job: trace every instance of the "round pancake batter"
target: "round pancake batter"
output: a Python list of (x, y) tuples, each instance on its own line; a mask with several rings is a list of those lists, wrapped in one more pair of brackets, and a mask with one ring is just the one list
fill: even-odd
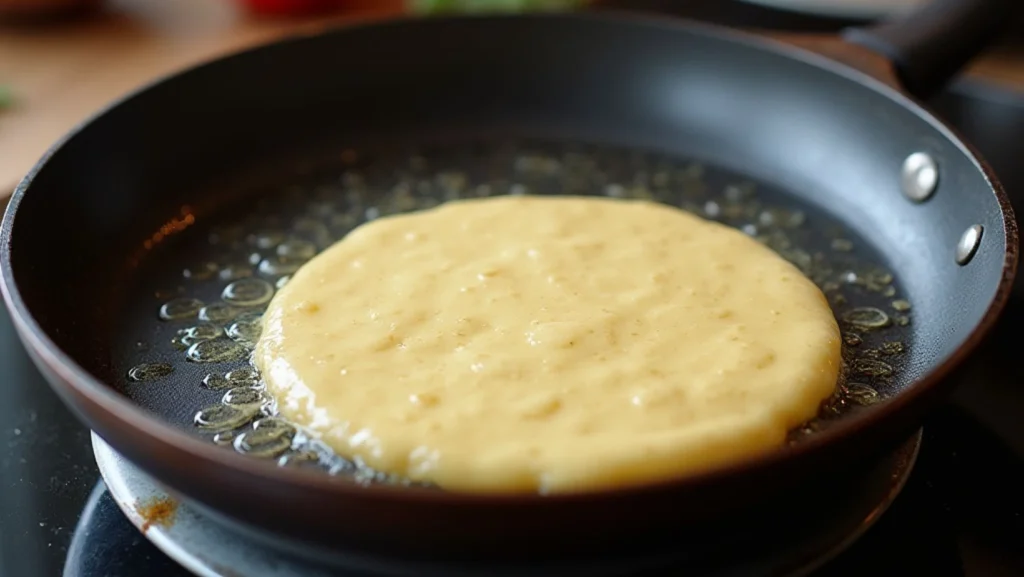
[(255, 359), (284, 417), (309, 429), (339, 453), (380, 471), (462, 492), (575, 492), (639, 484), (691, 474), (782, 447), (789, 429), (816, 415), (820, 402), (833, 392), (840, 367), (840, 332), (823, 294), (798, 269), (743, 233), (658, 203), (589, 197), (524, 197), (455, 201), (427, 211), (384, 218), (363, 225), (306, 264), (274, 298), (267, 311)]

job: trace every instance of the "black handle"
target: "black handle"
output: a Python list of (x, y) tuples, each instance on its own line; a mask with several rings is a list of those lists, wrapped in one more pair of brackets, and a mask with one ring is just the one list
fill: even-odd
[(901, 16), (869, 27), (848, 29), (843, 32), (844, 39), (885, 56), (891, 61), (904, 88), (914, 97), (925, 98), (940, 90), (964, 65), (998, 37), (1004, 25), (1011, 21), (1014, 14), (1024, 4), (1024, 0), (927, 0), (923, 7)]

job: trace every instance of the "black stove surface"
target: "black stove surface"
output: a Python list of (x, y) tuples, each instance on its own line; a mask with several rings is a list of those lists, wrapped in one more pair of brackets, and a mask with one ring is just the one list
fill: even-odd
[[(1018, 290), (989, 345), (970, 362), (969, 370), (953, 399), (928, 419), (918, 463), (901, 496), (877, 524), (849, 550), (816, 573), (815, 577), (910, 575), (937, 577), (1018, 577), (1024, 575), (1024, 364), (1017, 361), (1016, 328), (1024, 325), (1024, 290)], [(189, 574), (157, 550), (126, 520), (103, 487), (93, 460), (89, 434), (62, 405), (37, 372), (18, 341), (6, 310), (0, 308), (0, 499), (0, 577), (133, 577), (181, 577)], [(1011, 195), (1019, 193), (1017, 205), (1024, 208), (1024, 165), (1019, 156), (1024, 147), (1024, 93), (1017, 94), (974, 82), (962, 83), (933, 103), (940, 113), (960, 128), (991, 162)]]

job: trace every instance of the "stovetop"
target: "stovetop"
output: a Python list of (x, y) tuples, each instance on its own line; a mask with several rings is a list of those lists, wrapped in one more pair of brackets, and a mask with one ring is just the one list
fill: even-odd
[[(951, 401), (932, 414), (926, 423), (924, 441), (915, 469), (900, 497), (874, 528), (844, 553), (813, 575), (820, 577), (880, 575), (926, 575), (930, 577), (1016, 577), (1024, 575), (1024, 416), (1024, 365), (1016, 361), (1015, 330), (1024, 324), (1024, 280), (989, 344), (970, 362), (964, 380)], [(73, 577), (181, 577), (189, 574), (151, 545), (123, 516), (99, 480), (88, 433), (62, 405), (37, 372), (18, 341), (6, 310), (0, 308), (0, 495), (0, 577), (58, 576)], [(1024, 165), (1019, 156), (1024, 148), (1024, 95), (971, 81), (960, 83), (933, 103), (990, 160), (1012, 197), (1019, 190), (1018, 203), (1024, 209)]]

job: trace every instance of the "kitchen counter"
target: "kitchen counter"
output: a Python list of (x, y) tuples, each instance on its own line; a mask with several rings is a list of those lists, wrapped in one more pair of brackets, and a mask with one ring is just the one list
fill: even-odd
[(394, 2), (378, 1), (372, 9), (356, 8), (340, 16), (288, 19), (262, 19), (249, 17), (235, 10), (229, 2), (217, 0), (137, 0), (113, 4), (111, 11), (84, 20), (34, 28), (0, 29), (0, 85), (9, 85), (14, 105), (0, 112), (0, 197), (6, 196), (51, 144), (82, 121), (121, 96), (160, 77), (219, 56), (280, 37), (335, 24), (395, 13)]
[[(385, 0), (354, 2), (354, 10), (341, 16), (295, 19), (255, 19), (239, 13), (230, 2), (210, 0), (120, 0), (106, 13), (86, 20), (33, 29), (0, 30), (0, 85), (8, 85), (13, 93), (13, 107), (0, 112), (0, 197), (6, 196), (48, 147), (73, 127), (120, 96), (159, 77), (215, 57), (290, 34), (360, 18), (382, 17), (399, 11), (400, 2)], [(973, 64), (970, 74), (1024, 89), (1024, 49), (1003, 46)]]

